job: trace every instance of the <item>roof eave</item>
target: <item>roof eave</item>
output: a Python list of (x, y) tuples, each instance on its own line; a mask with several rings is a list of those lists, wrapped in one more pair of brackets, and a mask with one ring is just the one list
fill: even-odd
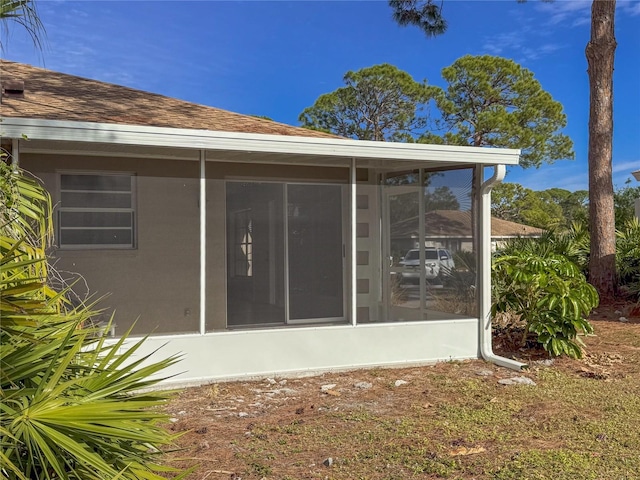
[(241, 151), (360, 158), (439, 161), (456, 163), (498, 165), (518, 165), (521, 150), (420, 144), (366, 141), (347, 139), (244, 133), (100, 123), (9, 117), (4, 117), (0, 125), (4, 137), (15, 138), (25, 137), (36, 140), (54, 140), (112, 144), (187, 148), (192, 149)]

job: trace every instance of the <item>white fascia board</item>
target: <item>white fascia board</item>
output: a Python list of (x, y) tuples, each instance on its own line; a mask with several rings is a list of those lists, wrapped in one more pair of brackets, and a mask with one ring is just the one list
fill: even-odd
[(322, 138), (259, 134), (143, 126), (4, 117), (0, 125), (0, 130), (5, 137), (19, 138), (23, 135), (35, 140), (50, 140), (179, 148), (310, 155), (354, 158), (438, 161), (470, 164), (503, 165), (518, 165), (521, 150), (513, 149), (490, 148), (366, 141), (336, 138)]

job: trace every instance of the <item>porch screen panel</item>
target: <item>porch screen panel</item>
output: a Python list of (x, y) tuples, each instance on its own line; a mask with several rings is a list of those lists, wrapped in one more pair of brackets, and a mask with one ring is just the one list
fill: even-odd
[(477, 317), (476, 284), (477, 202), (473, 184), (473, 168), (442, 170), (421, 169), (409, 172), (388, 173), (383, 175), (380, 187), (381, 219), (383, 238), (381, 255), (383, 295), (379, 321), (441, 320)]
[(153, 162), (131, 162), (138, 167), (137, 184), (137, 238), (136, 249), (132, 257), (123, 256), (113, 260), (120, 264), (129, 262), (126, 268), (127, 273), (119, 277), (119, 289), (124, 295), (122, 302), (127, 305), (126, 313), (117, 305), (117, 333), (123, 331), (127, 323), (135, 321), (134, 333), (147, 334), (197, 333), (200, 328), (200, 235), (199, 178), (198, 162), (159, 160), (154, 158)]
[(432, 318), (453, 319), (463, 317), (476, 317), (478, 312), (476, 291), (477, 279), (477, 201), (473, 185), (473, 170), (470, 168), (425, 172), (424, 179), (425, 245), (436, 248), (438, 258), (434, 261), (438, 264), (441, 288), (432, 288), (428, 290), (427, 301), (427, 317)]
[[(55, 217), (58, 249), (54, 252), (57, 268), (69, 282), (80, 300), (89, 295), (105, 298), (97, 305), (105, 312), (93, 318), (97, 321), (106, 321), (115, 312), (113, 333), (118, 336), (133, 327), (133, 335), (152, 334), (194, 333), (199, 331), (200, 244), (199, 170), (198, 162), (177, 160), (70, 155), (34, 164), (34, 172), (41, 173), (54, 195), (58, 210)], [(47, 173), (50, 164), (58, 166), (56, 172)], [(81, 280), (73, 282), (77, 274)]]
[(244, 182), (227, 182), (226, 187), (227, 300), (227, 327), (278, 325), (285, 324), (284, 261), (284, 222), (283, 213), (284, 185), (276, 183)]
[(422, 315), (420, 307), (421, 297), (420, 292), (422, 287), (420, 277), (420, 257), (410, 259), (410, 265), (405, 265), (405, 258), (409, 259), (419, 245), (419, 193), (417, 185), (394, 186), (386, 196), (386, 203), (389, 226), (387, 242), (388, 251), (385, 257), (386, 274), (388, 309), (384, 318), (391, 321), (422, 320)]
[(344, 317), (343, 292), (344, 282), (342, 220), (342, 187), (335, 185), (302, 185), (288, 185), (287, 192), (288, 258), (289, 284), (289, 315), (291, 320), (306, 319), (325, 319), (340, 318)]
[[(225, 319), (217, 318), (219, 311), (215, 309), (216, 322), (206, 326), (210, 330), (225, 328), (254, 328), (345, 321), (345, 261), (343, 197), (344, 187), (336, 184), (271, 182), (232, 180), (224, 183), (225, 194), (216, 196), (216, 203), (224, 201), (224, 239), (226, 283)], [(219, 234), (210, 230), (212, 243), (220, 245)], [(220, 253), (212, 248), (208, 257), (215, 262)]]

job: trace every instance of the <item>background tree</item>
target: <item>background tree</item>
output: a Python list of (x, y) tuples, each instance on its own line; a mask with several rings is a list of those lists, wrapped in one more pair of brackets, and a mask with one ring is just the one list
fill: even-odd
[[(558, 188), (536, 191), (524, 187), (518, 183), (504, 182), (494, 188), (492, 192), (492, 215), (498, 218), (545, 228), (557, 227), (563, 230), (570, 229), (576, 224), (580, 224), (586, 229), (589, 224), (589, 212), (588, 191), (584, 190), (571, 191)], [(640, 198), (640, 187), (626, 186), (614, 192), (615, 222), (616, 230), (624, 229), (635, 216), (635, 199)]]
[(564, 189), (556, 188), (552, 188), (544, 191), (548, 196), (549, 200), (555, 203), (561, 207), (564, 220), (562, 226), (567, 228), (575, 223), (579, 223), (588, 226), (588, 190), (579, 190), (572, 192)]
[(442, 210), (459, 210), (460, 206), (459, 202), (455, 195), (448, 186), (441, 186), (436, 188), (432, 191), (429, 191), (429, 189), (425, 189), (425, 211)]
[(300, 114), (299, 119), (303, 127), (330, 132), (341, 136), (363, 140), (390, 141), (407, 141), (423, 131), (426, 125), (426, 109), (431, 90), (424, 82), (417, 82), (407, 73), (390, 64), (381, 64), (355, 71), (348, 71), (343, 78), (346, 86), (320, 96), (312, 106), (307, 108)]
[(591, 240), (589, 270), (589, 281), (595, 286), (603, 300), (613, 300), (617, 289), (614, 196), (612, 174), (613, 110), (613, 74), (616, 43), (614, 31), (615, 0), (594, 0), (592, 4), (591, 17), (591, 37), (586, 49), (590, 90), (589, 136), (588, 162), (589, 166), (589, 209)]
[[(612, 174), (613, 98), (613, 72), (616, 43), (614, 30), (615, 0), (593, 0), (591, 14), (591, 38), (586, 48), (590, 89), (589, 148), (589, 174), (590, 222), (594, 227), (591, 233), (590, 280), (596, 288), (602, 299), (608, 300), (614, 295), (616, 287), (615, 248), (615, 237)], [(445, 33), (447, 25), (442, 15), (442, 1), (438, 8), (432, 0), (417, 1), (413, 0), (390, 0), (389, 4), (393, 11), (393, 17), (401, 26), (410, 25), (417, 26), (429, 37)]]
[(435, 37), (445, 32), (448, 25), (442, 14), (443, 2), (437, 4), (430, 0), (419, 1), (415, 0), (390, 0), (389, 4), (393, 10), (393, 17), (396, 22), (403, 26), (412, 25), (417, 26), (425, 33), (427, 37)]
[(588, 192), (583, 190), (572, 192), (558, 188), (536, 191), (526, 188), (519, 184), (510, 182), (506, 182), (494, 187), (492, 194), (492, 215), (498, 218), (547, 229), (559, 229), (564, 231), (571, 228), (576, 224), (584, 225), (585, 229), (588, 224), (588, 207), (587, 202)]
[(511, 182), (504, 182), (493, 187), (491, 198), (491, 208), (492, 216), (500, 219), (522, 223), (522, 218), (521, 209), (522, 209), (528, 190), (520, 184)]
[(561, 206), (548, 191), (535, 191), (514, 183), (504, 183), (493, 188), (492, 195), (492, 215), (498, 218), (544, 229), (554, 229), (568, 226)]
[[(632, 187), (627, 185), (624, 187), (614, 192), (614, 198), (615, 220), (616, 229), (620, 229), (635, 217), (635, 199), (640, 198), (640, 187)], [(638, 242), (640, 245), (640, 236)]]
[[(556, 160), (574, 158), (572, 140), (558, 131), (566, 126), (566, 116), (560, 103), (554, 100), (535, 78), (532, 72), (509, 59), (487, 55), (477, 56), (466, 55), (442, 70), (442, 75), (449, 85), (444, 89), (433, 87), (435, 99), (442, 116), (440, 122), (446, 131), (442, 140), (447, 144), (517, 148), (522, 149), (521, 164), (524, 168), (532, 166), (538, 167), (544, 162), (551, 163)], [(434, 133), (423, 135), (420, 141), (431, 143), (441, 142)]]

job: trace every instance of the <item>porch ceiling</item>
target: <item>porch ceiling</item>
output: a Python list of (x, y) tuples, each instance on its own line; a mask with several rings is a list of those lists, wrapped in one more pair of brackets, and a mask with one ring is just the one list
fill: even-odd
[(25, 134), (29, 141), (20, 140), (20, 151), (27, 153), (52, 153), (74, 155), (103, 155), (151, 158), (168, 158), (197, 161), (201, 150), (206, 151), (207, 161), (250, 162), (272, 164), (295, 164), (348, 167), (353, 158), (359, 168), (396, 169), (459, 166), (475, 164), (494, 165), (498, 164), (511, 165), (518, 164), (520, 150), (364, 141), (338, 138), (316, 138), (152, 127), (13, 118), (4, 118), (2, 125), (4, 137), (20, 139)]

